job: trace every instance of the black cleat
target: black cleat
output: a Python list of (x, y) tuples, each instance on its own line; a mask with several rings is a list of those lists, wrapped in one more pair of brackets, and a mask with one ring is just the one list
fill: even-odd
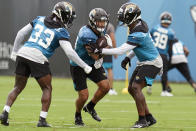
[(7, 111), (3, 111), (1, 115), (0, 116), (1, 124), (7, 126), (9, 126), (8, 114), (9, 114)]
[(77, 116), (79, 117), (75, 117), (75, 125), (80, 126), (84, 126), (84, 124), (81, 116)]
[(40, 120), (38, 122), (37, 127), (52, 127), (46, 122), (45, 118), (40, 118)]
[(148, 124), (146, 120), (144, 118), (143, 120), (137, 121), (135, 122), (135, 126), (134, 124), (131, 128), (143, 128), (148, 127)]
[(152, 126), (153, 125), (157, 122), (155, 118), (152, 116), (148, 117), (146, 117), (146, 120), (148, 124), (148, 126)]
[(101, 121), (100, 117), (98, 116), (94, 108), (93, 109), (89, 109), (87, 106), (87, 104), (83, 109), (84, 111), (89, 113), (92, 117), (94, 119), (99, 122)]

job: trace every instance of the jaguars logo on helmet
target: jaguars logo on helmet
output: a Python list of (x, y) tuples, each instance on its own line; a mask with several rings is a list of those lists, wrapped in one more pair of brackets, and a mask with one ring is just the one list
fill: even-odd
[(128, 2), (128, 3), (123, 4), (120, 8), (117, 14), (118, 16), (118, 20), (122, 22), (124, 24), (130, 25), (131, 24), (135, 21), (139, 19), (141, 19), (141, 11), (140, 9), (136, 4)]
[(63, 2), (58, 2), (54, 7), (53, 11), (52, 12), (59, 18), (66, 28), (70, 27), (71, 26), (74, 19), (76, 18), (75, 9), (71, 3), (62, 1)]
[[(95, 8), (91, 10), (89, 14), (89, 24), (92, 28), (97, 30), (97, 31), (101, 33), (105, 31), (109, 21), (108, 15), (104, 9), (100, 8)], [(104, 22), (104, 26), (103, 27), (99, 27), (98, 25), (98, 21), (102, 21)]]

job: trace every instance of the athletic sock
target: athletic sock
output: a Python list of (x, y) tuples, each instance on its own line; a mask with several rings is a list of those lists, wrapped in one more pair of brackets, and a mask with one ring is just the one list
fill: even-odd
[(81, 111), (80, 113), (76, 112), (75, 113), (75, 117), (81, 117)]
[(96, 104), (92, 102), (92, 99), (87, 105), (87, 106), (89, 109), (93, 109), (94, 108)]
[(148, 120), (152, 118), (152, 114), (147, 114), (146, 117), (147, 121)]
[(144, 118), (145, 120), (145, 116), (140, 116), (139, 114), (139, 121), (143, 120)]
[(3, 109), (3, 111), (5, 111), (9, 113), (10, 111), (10, 106), (5, 105)]
[(41, 111), (40, 114), (40, 118), (42, 118), (46, 119), (48, 112)]

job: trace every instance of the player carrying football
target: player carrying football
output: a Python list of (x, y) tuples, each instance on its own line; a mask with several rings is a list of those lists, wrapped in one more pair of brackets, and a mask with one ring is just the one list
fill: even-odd
[[(75, 125), (84, 126), (84, 123), (82, 119), (81, 113), (82, 107), (84, 111), (89, 113), (96, 121), (101, 121), (94, 108), (97, 103), (98, 102), (107, 94), (110, 89), (110, 87), (109, 82), (107, 78), (104, 74), (105, 72), (102, 66), (103, 58), (99, 55), (92, 53), (88, 52), (88, 48), (92, 45), (95, 45), (102, 44), (102, 40), (98, 40), (103, 36), (106, 29), (108, 22), (108, 15), (104, 9), (100, 8), (95, 8), (90, 11), (89, 16), (89, 21), (88, 25), (83, 26), (79, 31), (76, 41), (75, 45), (75, 49), (77, 53), (83, 61), (85, 61), (88, 65), (92, 67), (92, 71), (90, 74), (86, 74), (78, 64), (72, 61), (69, 63), (71, 63), (70, 70), (72, 77), (74, 85), (75, 90), (78, 92), (78, 97), (75, 103), (76, 107), (75, 118)], [(88, 78), (97, 84), (98, 88), (93, 97), (87, 105), (85, 107), (84, 105), (88, 99), (89, 94), (88, 92), (87, 85), (87, 81), (86, 83), (87, 78)]]

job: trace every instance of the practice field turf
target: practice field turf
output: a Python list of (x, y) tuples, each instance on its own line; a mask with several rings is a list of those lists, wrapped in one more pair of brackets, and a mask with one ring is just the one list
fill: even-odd
[[(41, 90), (35, 80), (31, 78), (28, 82), (27, 86), (18, 98), (11, 109), (10, 116), (10, 125), (11, 126), (7, 127), (0, 125), (0, 131), (11, 131), (16, 130), (21, 131), (25, 130), (27, 131), (36, 130), (57, 131), (55, 130), (84, 131), (131, 131), (130, 127), (132, 126), (137, 119), (137, 113), (135, 105), (133, 99), (127, 94), (122, 94), (121, 91), (124, 87), (124, 81), (114, 81), (114, 87), (118, 92), (118, 96), (111, 96), (107, 95), (95, 108), (97, 112), (102, 119), (102, 121), (98, 122), (92, 119), (90, 115), (82, 111), (83, 120), (86, 126), (82, 127), (78, 127), (74, 125), (75, 101), (77, 94), (74, 89), (71, 79), (53, 78), (52, 85), (53, 83), (53, 92), (52, 101), (47, 119), (47, 121), (54, 127), (50, 128), (37, 128), (36, 126), (39, 116), (41, 105), (40, 99), (41, 97)], [(158, 122), (151, 127), (143, 129), (136, 129), (134, 130), (149, 131), (196, 131), (196, 95), (191, 87), (187, 84), (171, 84), (173, 91), (174, 97), (160, 97), (161, 87), (160, 83), (155, 83), (152, 89), (153, 93), (150, 97), (146, 93), (146, 88), (143, 91), (146, 97), (147, 102), (151, 111), (154, 115)], [(0, 111), (2, 110), (6, 100), (9, 92), (13, 87), (14, 81), (14, 77), (0, 77)], [(88, 83), (89, 89), (90, 99), (97, 88), (95, 84), (91, 82)]]

